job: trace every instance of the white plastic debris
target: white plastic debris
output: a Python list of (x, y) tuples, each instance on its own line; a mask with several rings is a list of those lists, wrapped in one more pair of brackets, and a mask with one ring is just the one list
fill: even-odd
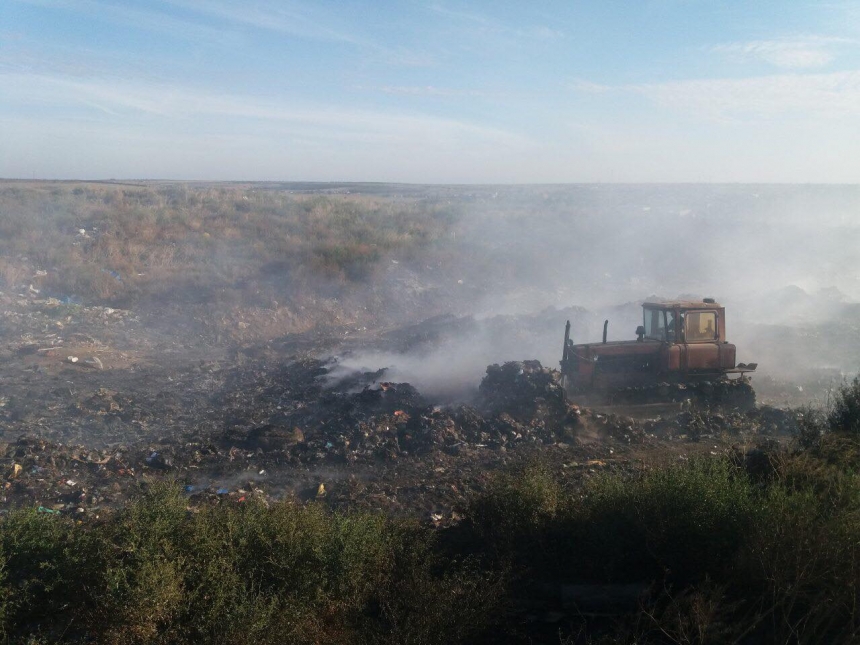
[(77, 363), (79, 360), (79, 358), (75, 356), (69, 356), (68, 355), (67, 360), (69, 363)]
[(89, 367), (100, 370), (104, 369), (102, 361), (97, 357), (92, 357), (84, 360), (83, 364)]

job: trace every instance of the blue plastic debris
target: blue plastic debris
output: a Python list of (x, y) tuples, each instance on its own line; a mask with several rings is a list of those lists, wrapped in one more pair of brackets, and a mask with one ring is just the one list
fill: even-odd
[(227, 495), (229, 492), (230, 491), (226, 488), (220, 488), (216, 490), (216, 494), (221, 495)]
[(191, 493), (192, 492), (196, 489), (195, 488), (193, 485), (186, 485), (184, 488), (185, 492)]

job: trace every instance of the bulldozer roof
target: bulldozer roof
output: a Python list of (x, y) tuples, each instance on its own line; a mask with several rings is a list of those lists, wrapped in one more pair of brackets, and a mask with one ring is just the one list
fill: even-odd
[(643, 307), (647, 308), (668, 309), (673, 309), (677, 308), (684, 309), (710, 309), (721, 308), (723, 307), (712, 299), (707, 299), (707, 301), (689, 300), (679, 300), (660, 302), (647, 302), (643, 303)]

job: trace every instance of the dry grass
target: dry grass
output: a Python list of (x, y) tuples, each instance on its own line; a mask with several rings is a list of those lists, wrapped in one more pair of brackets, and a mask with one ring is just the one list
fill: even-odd
[(398, 201), (367, 196), (335, 196), (297, 195), (284, 191), (225, 186), (216, 188), (190, 185), (133, 185), (9, 182), (0, 184), (0, 282), (11, 289), (29, 281), (38, 269), (49, 273), (38, 281), (53, 294), (78, 296), (86, 301), (126, 303), (158, 293), (167, 285), (202, 287), (213, 290), (232, 287), (238, 282), (256, 279), (268, 270), (299, 281), (321, 277), (338, 285), (359, 281), (371, 275), (380, 259), (388, 254), (408, 254), (442, 237), (453, 219), (449, 210), (420, 200)]

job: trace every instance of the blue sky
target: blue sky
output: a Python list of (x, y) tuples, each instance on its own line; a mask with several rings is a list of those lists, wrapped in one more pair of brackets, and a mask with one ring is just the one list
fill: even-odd
[(299, 2), (203, 0), (3, 0), (0, 4), (0, 177), (376, 181), (433, 183), (634, 182), (858, 182), (860, 172), (860, 2), (657, 0), (634, 2)]

